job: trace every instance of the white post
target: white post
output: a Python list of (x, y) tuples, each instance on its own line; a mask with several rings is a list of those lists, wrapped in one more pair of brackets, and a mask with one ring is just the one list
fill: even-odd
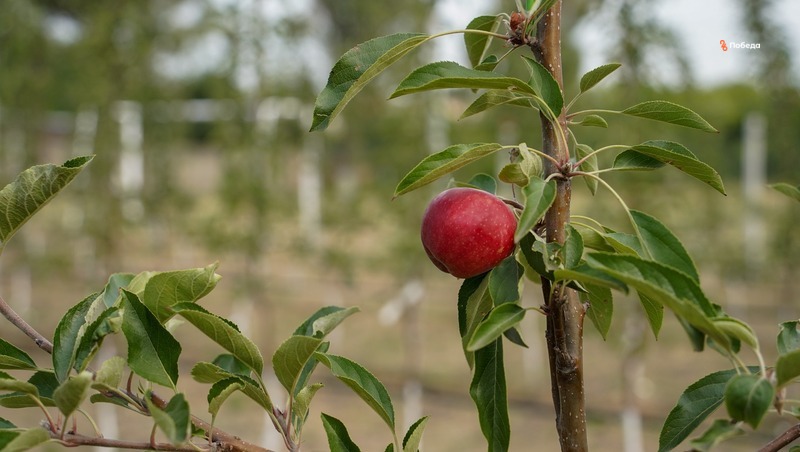
[(766, 119), (762, 113), (752, 112), (746, 116), (743, 127), (742, 182), (745, 202), (743, 226), (744, 244), (744, 261), (748, 275), (758, 271), (763, 265), (765, 258), (765, 230), (762, 215), (761, 203), (764, 185), (766, 184), (766, 149), (767, 143), (766, 130), (767, 126)]
[(121, 149), (118, 172), (119, 188), (123, 197), (122, 214), (126, 219), (133, 221), (141, 220), (144, 214), (144, 207), (141, 197), (144, 184), (144, 161), (142, 145), (143, 141), (142, 108), (140, 103), (130, 101), (119, 101), (116, 105), (116, 118), (120, 126), (120, 137)]

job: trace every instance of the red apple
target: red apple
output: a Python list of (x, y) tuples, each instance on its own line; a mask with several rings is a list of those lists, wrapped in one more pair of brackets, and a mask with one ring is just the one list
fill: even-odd
[(516, 218), (508, 206), (496, 196), (482, 190), (458, 187), (446, 190), (433, 199), (424, 213), (421, 230), (421, 237), (424, 248), (431, 261), (441, 270), (459, 278), (467, 278), (481, 274), (493, 268), (512, 253), (514, 246), (514, 235), (517, 224)]

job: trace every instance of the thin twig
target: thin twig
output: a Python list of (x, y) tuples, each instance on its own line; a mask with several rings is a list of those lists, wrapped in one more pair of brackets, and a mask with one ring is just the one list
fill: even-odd
[(51, 433), (51, 437), (58, 442), (66, 447), (87, 446), (93, 446), (140, 450), (157, 450), (187, 452), (197, 452), (197, 447), (191, 445), (181, 446), (177, 446), (167, 443), (156, 443), (152, 444), (148, 441), (140, 442), (87, 436), (79, 434), (69, 433), (65, 434), (62, 439), (59, 434)]
[(39, 333), (17, 314), (4, 299), (0, 295), (0, 312), (13, 324), (33, 340), (36, 345), (47, 353), (52, 354), (53, 350), (53, 345), (49, 340)]
[(777, 452), (797, 439), (800, 438), (800, 422), (791, 427), (778, 437), (774, 439), (769, 443), (757, 451), (759, 452)]

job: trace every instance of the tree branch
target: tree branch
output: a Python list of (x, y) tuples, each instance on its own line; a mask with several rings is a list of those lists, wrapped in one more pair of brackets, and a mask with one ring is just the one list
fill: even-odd
[[(154, 449), (148, 441), (143, 443), (91, 437), (75, 434), (66, 434), (62, 443), (66, 446), (92, 445), (132, 449), (148, 450), (197, 451), (197, 447), (187, 446), (174, 446), (170, 444), (156, 444)], [(217, 444), (216, 450), (222, 452), (273, 452), (267, 449), (254, 445), (224, 431), (214, 428), (208, 423), (193, 415), (191, 421), (193, 425), (211, 435), (211, 441)], [(0, 312), (14, 325), (27, 335), (43, 350), (49, 354), (53, 354), (53, 344), (18, 315), (2, 297), (0, 297)], [(152, 392), (151, 400), (160, 408), (164, 408), (168, 403)], [(50, 428), (51, 435), (57, 434), (60, 439), (60, 434), (53, 433), (54, 429)]]
[(32, 339), (37, 346), (49, 354), (52, 354), (53, 350), (53, 346), (51, 342), (32, 327), (13, 310), (4, 299), (0, 295), (0, 313), (19, 329)]
[[(562, 452), (586, 452), (588, 448), (585, 415), (585, 401), (583, 379), (583, 327), (585, 309), (574, 290), (570, 289), (559, 283), (554, 285), (543, 277), (542, 289), (546, 301), (547, 323), (546, 334), (550, 364), (551, 386), (556, 414), (556, 424)], [(532, 48), (539, 63), (549, 70), (563, 92), (561, 49), (561, 0), (550, 9), (538, 23), (536, 45)], [(567, 127), (565, 114), (563, 108), (555, 125), (545, 115), (540, 114), (543, 139), (543, 151), (552, 157), (557, 164), (546, 160), (546, 175), (560, 174), (562, 168), (569, 160), (569, 151), (562, 133)], [(557, 182), (556, 199), (544, 218), (548, 242), (564, 243), (566, 236), (566, 225), (569, 221), (571, 201), (571, 181), (567, 178), (554, 178)]]
[(758, 452), (777, 452), (797, 439), (800, 438), (800, 422), (791, 427), (778, 437), (774, 439), (766, 445), (759, 449)]
[(86, 446), (109, 447), (123, 449), (146, 450), (155, 450), (185, 452), (197, 452), (205, 449), (199, 449), (195, 446), (175, 446), (169, 443), (160, 443), (152, 444), (148, 441), (141, 442), (111, 439), (99, 437), (94, 437), (70, 433), (65, 434), (63, 439), (59, 433), (50, 432), (51, 438), (66, 447)]

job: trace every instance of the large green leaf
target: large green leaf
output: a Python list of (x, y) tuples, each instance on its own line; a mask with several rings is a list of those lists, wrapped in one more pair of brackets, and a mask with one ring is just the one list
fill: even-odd
[(781, 355), (800, 349), (800, 331), (798, 328), (800, 322), (796, 321), (791, 321), (789, 322), (785, 322), (780, 325), (780, 330), (777, 339), (777, 349), (779, 354)]
[(230, 372), (214, 364), (206, 362), (199, 362), (191, 370), (192, 377), (197, 381), (201, 383), (214, 384), (222, 380), (233, 378), (238, 378), (243, 384), (242, 392), (269, 412), (273, 407), (271, 400), (267, 393), (262, 390), (257, 382), (246, 375), (236, 374)]
[(536, 61), (527, 57), (523, 57), (523, 60), (529, 68), (531, 77), (529, 84), (533, 87), (536, 94), (544, 100), (553, 117), (558, 117), (563, 107), (563, 95), (559, 85), (552, 75), (546, 68)]
[(324, 413), (321, 414), (322, 421), (328, 440), (329, 447), (331, 452), (360, 452), (359, 448), (351, 439), (345, 425), (339, 420)]
[(18, 369), (29, 370), (36, 369), (36, 364), (28, 354), (6, 341), (0, 338), (0, 369)]
[(167, 405), (162, 409), (153, 404), (149, 397), (146, 399), (148, 407), (152, 417), (156, 424), (165, 434), (171, 443), (176, 446), (185, 442), (189, 436), (190, 418), (190, 411), (188, 403), (184, 395), (180, 393), (174, 395)]
[(674, 449), (685, 439), (714, 411), (721, 405), (724, 399), (725, 388), (729, 380), (738, 373), (734, 370), (724, 370), (707, 375), (689, 386), (680, 397), (676, 405), (671, 411), (667, 417), (662, 428), (659, 439), (659, 452), (665, 452)]
[(511, 255), (490, 271), (488, 278), (489, 278), (488, 289), (493, 301), (494, 305), (498, 306), (502, 304), (516, 302), (520, 300), (519, 280), (522, 275), (520, 267), (513, 255)]
[(0, 254), (5, 245), (20, 228), (61, 190), (69, 184), (93, 157), (88, 155), (69, 160), (60, 166), (51, 164), (40, 165), (29, 168), (21, 173), (9, 184), (0, 191)]
[[(74, 367), (77, 371), (81, 371), (85, 370), (99, 349), (105, 337), (111, 334), (117, 333), (119, 329), (119, 308), (115, 306), (101, 312), (97, 318), (86, 326), (75, 350)], [(104, 308), (105, 304), (95, 302)]]
[(629, 149), (617, 155), (612, 165), (613, 171), (652, 171), (664, 167), (666, 163), (638, 152)]
[(128, 344), (128, 365), (136, 374), (152, 382), (174, 389), (178, 378), (178, 361), (181, 351), (181, 345), (162, 325), (154, 315), (142, 304), (137, 295), (123, 289), (123, 317), (122, 329)]
[(66, 381), (68, 375), (74, 364), (75, 355), (75, 351), (83, 333), (83, 327), (87, 321), (87, 316), (92, 305), (99, 296), (99, 292), (90, 295), (67, 311), (58, 323), (54, 334), (52, 360), (53, 360), (53, 366), (56, 376), (60, 382)]
[(528, 186), (523, 188), (523, 194), (525, 198), (525, 205), (515, 232), (515, 242), (519, 242), (536, 224), (545, 214), (555, 199), (556, 195), (556, 183), (554, 179), (546, 182), (542, 178), (532, 177)]
[(579, 85), (581, 94), (582, 93), (587, 91), (596, 85), (606, 77), (612, 73), (622, 65), (619, 63), (609, 63), (593, 69), (586, 73), (581, 77)]
[[(132, 282), (136, 275), (131, 273), (116, 273), (111, 275), (102, 293), (103, 301), (107, 307), (111, 307), (115, 305), (120, 298), (120, 289), (127, 287)], [(131, 291), (135, 292), (137, 291), (133, 290)]]
[(510, 437), (510, 428), (506, 385), (504, 369), (502, 338), (498, 338), (491, 344), (475, 352), (475, 365), (469, 393), (477, 408), (480, 426), (488, 445), (487, 452), (505, 452), (509, 449)]
[(194, 302), (212, 291), (222, 277), (215, 273), (218, 264), (214, 263), (206, 267), (175, 271), (163, 272), (154, 274), (148, 279), (143, 292), (139, 294), (141, 301), (158, 319), (162, 324), (175, 314), (171, 306), (184, 302)]
[(400, 33), (391, 35), (375, 38), (360, 44), (349, 50), (339, 59), (330, 72), (326, 86), (317, 97), (314, 110), (311, 131), (324, 130), (358, 92), (362, 90), (371, 80), (396, 61), (428, 39), (428, 35), (416, 33)]
[(703, 293), (697, 282), (682, 272), (658, 263), (644, 260), (635, 256), (601, 253), (589, 253), (586, 260), (590, 266), (603, 271), (633, 287), (643, 296), (666, 307), (710, 337), (720, 346), (730, 348), (731, 342), (727, 334), (718, 329), (711, 320), (718, 313)]
[(244, 387), (244, 383), (237, 377), (231, 377), (218, 381), (212, 385), (207, 396), (208, 406), (208, 410), (212, 417), (213, 420), (218, 415), (219, 411), (224, 403), (234, 392), (242, 390)]
[[(484, 59), (490, 44), (490, 36), (480, 33), (470, 33), (468, 32), (463, 34), (465, 45), (470, 62), (473, 67), (478, 66)], [(479, 30), (492, 32), (496, 30), (500, 23), (499, 16), (479, 16), (470, 21), (466, 28), (469, 30)]]
[(582, 284), (590, 284), (601, 287), (618, 290), (627, 293), (629, 288), (621, 281), (600, 270), (591, 267), (585, 264), (582, 264), (570, 269), (558, 269), (553, 272), (555, 281), (576, 281)]
[(456, 144), (429, 156), (424, 159), (416, 166), (400, 181), (395, 190), (394, 197), (402, 195), (432, 182), (470, 163), (502, 149), (501, 145), (494, 143), (476, 143), (472, 144)]
[(79, 374), (72, 376), (55, 390), (53, 394), (53, 399), (56, 405), (64, 416), (68, 417), (78, 409), (83, 402), (88, 396), (89, 390), (94, 376), (89, 372), (82, 372)]
[(263, 359), (258, 348), (251, 340), (241, 333), (238, 327), (228, 320), (211, 313), (195, 303), (187, 302), (174, 305), (172, 310), (188, 321), (215, 342), (228, 351), (259, 375), (263, 370)]
[(668, 141), (662, 141), (648, 141), (632, 147), (632, 150), (646, 156), (671, 165), (689, 175), (709, 185), (721, 193), (726, 194), (720, 175), (713, 168), (697, 159), (694, 154), (681, 144)]
[(484, 320), (480, 322), (466, 346), (467, 351), (474, 352), (493, 343), (507, 330), (515, 326), (524, 318), (526, 311), (522, 307), (515, 303), (506, 303), (494, 308)]
[(292, 336), (280, 345), (272, 357), (272, 362), (275, 373), (278, 380), (289, 393), (294, 394), (296, 382), (300, 376), (303, 369), (322, 343), (322, 339), (306, 336)]
[(734, 375), (727, 384), (724, 395), (726, 408), (732, 419), (743, 421), (756, 429), (772, 404), (775, 394), (775, 389), (768, 379), (758, 375)]
[(699, 115), (693, 111), (685, 107), (670, 102), (659, 100), (643, 102), (621, 111), (622, 114), (660, 121), (701, 130), (707, 132), (718, 133), (718, 130), (713, 127)]
[(538, 109), (537, 105), (542, 101), (530, 94), (504, 89), (493, 89), (485, 92), (472, 102), (462, 114), (459, 119), (463, 119), (482, 112), (494, 107), (506, 104), (531, 109)]
[(521, 80), (513, 77), (504, 76), (490, 71), (484, 71), (467, 68), (454, 62), (445, 61), (427, 64), (415, 70), (404, 79), (389, 98), (394, 98), (405, 95), (433, 90), (455, 88), (482, 89), (514, 89), (524, 93), (537, 94), (533, 87)]
[(318, 361), (330, 369), (333, 375), (348, 386), (378, 414), (386, 423), (393, 432), (395, 426), (395, 415), (391, 399), (384, 385), (368, 371), (360, 365), (344, 357), (317, 352), (315, 355)]
[(0, 430), (0, 451), (5, 452), (20, 452), (30, 450), (50, 440), (50, 436), (48, 432), (40, 426), (35, 428), (20, 430)]
[(642, 245), (648, 256), (640, 256), (669, 266), (681, 271), (699, 282), (699, 275), (693, 261), (679, 240), (668, 228), (655, 218), (639, 211), (631, 210), (630, 212), (643, 240)]

